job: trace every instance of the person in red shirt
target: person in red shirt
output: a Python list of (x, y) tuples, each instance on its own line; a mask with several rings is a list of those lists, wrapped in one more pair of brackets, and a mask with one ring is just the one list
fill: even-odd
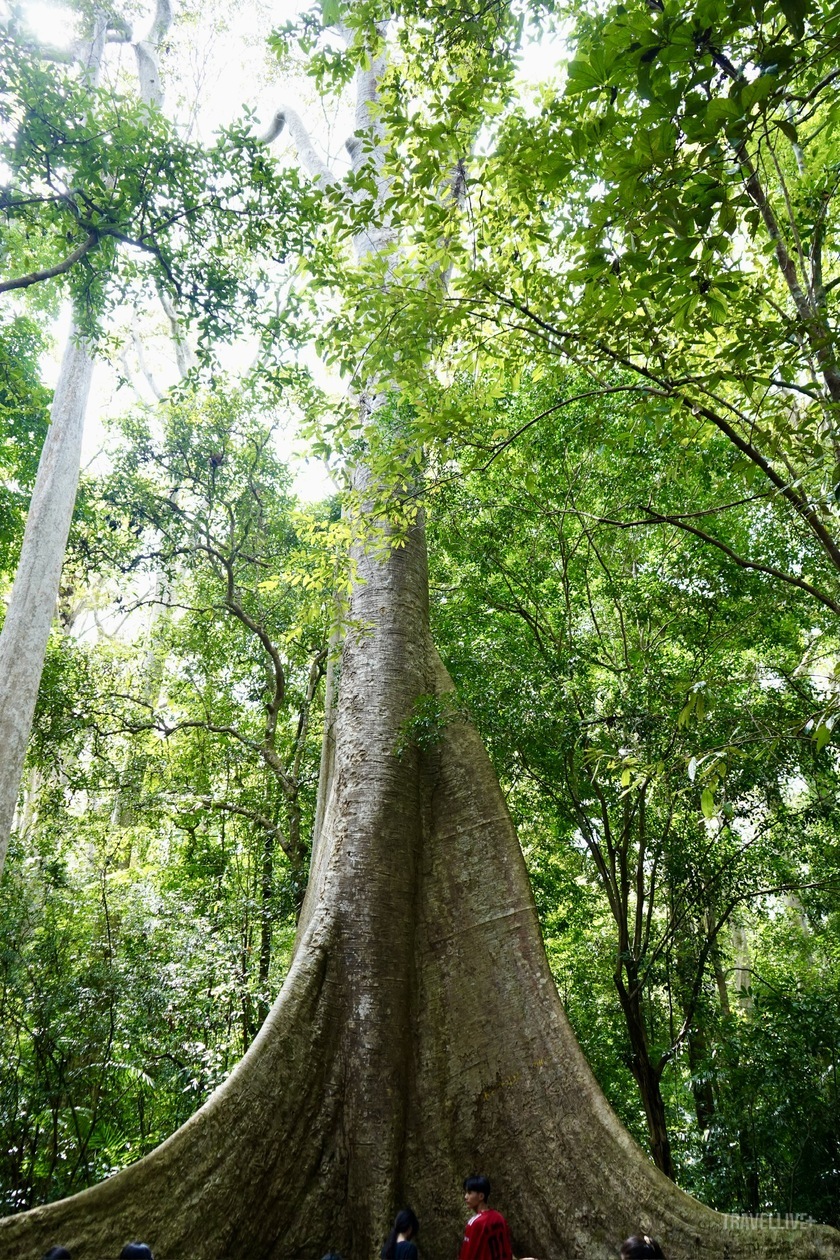
[(507, 1222), (501, 1214), (488, 1206), (491, 1188), (489, 1179), (481, 1174), (465, 1178), (464, 1184), (464, 1201), (470, 1213), (459, 1252), (458, 1260), (512, 1260), (511, 1242)]

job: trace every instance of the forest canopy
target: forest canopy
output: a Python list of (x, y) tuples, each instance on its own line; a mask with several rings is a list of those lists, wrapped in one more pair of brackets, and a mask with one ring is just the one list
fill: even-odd
[(418, 665), (407, 708), (382, 735), (385, 778), (435, 763), (459, 723), (475, 724), (519, 834), (553, 980), (579, 1042), (612, 1108), (661, 1173), (718, 1211), (840, 1225), (840, 763), (837, 752), (840, 585), (840, 368), (837, 353), (840, 8), (813, 0), (452, 6), (329, 1), (283, 18), (259, 5), (190, 7), (18, 6), (0, 12), (0, 690), (10, 754), (1, 785), (0, 888), (0, 1213), (10, 1216), (94, 1185), (156, 1149), (219, 1088), (259, 1037), (309, 923), (329, 827), (341, 688), (358, 686), (352, 647), (375, 637), (352, 593), (377, 590), (365, 556), (412, 558), (419, 511), (429, 539), (428, 608), (433, 639), (455, 688), (439, 688)]

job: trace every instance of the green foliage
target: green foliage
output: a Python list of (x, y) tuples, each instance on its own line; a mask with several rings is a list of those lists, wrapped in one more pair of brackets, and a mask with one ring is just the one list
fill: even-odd
[(3, 437), (0, 447), (0, 575), (7, 576), (22, 531), (23, 517), (33, 483), (47, 422), (47, 412), (50, 396), (40, 379), (37, 359), (44, 346), (43, 334), (34, 320), (21, 315), (0, 320), (0, 421)]
[(416, 697), (411, 717), (401, 725), (395, 749), (395, 755), (401, 759), (412, 747), (427, 752), (435, 748), (440, 742), (448, 725), (464, 716), (464, 709), (456, 693), (449, 692), (439, 695), (424, 695)]
[[(585, 395), (585, 380), (558, 373), (500, 399), (484, 430), (473, 424), (478, 472), (440, 485), (432, 518), (435, 631), (461, 696), (480, 727), (506, 789), (534, 878), (552, 965), (573, 1023), (608, 1095), (634, 1134), (646, 1133), (642, 1107), (657, 1080), (680, 1181), (721, 1207), (787, 1210), (810, 1211), (815, 1184), (832, 1185), (832, 1146), (823, 1144), (817, 1181), (791, 1173), (797, 1158), (758, 1170), (752, 1154), (721, 1167), (709, 1154), (739, 1140), (735, 1114), (745, 1095), (724, 1048), (732, 1037), (715, 1004), (732, 918), (751, 905), (758, 921), (770, 922), (783, 891), (815, 885), (829, 898), (837, 886), (837, 863), (826, 843), (835, 826), (836, 767), (833, 757), (817, 755), (803, 728), (822, 701), (821, 657), (835, 654), (832, 619), (817, 639), (807, 599), (798, 608), (772, 583), (661, 521), (642, 531), (623, 527), (624, 505), (655, 491), (663, 505), (690, 500), (696, 509), (730, 491), (732, 453), (722, 440), (698, 454), (687, 446), (678, 467), (617, 392), (596, 407), (584, 398), (555, 409), (550, 426), (534, 425), (501, 451), (497, 446), (557, 400)], [(763, 545), (783, 556), (789, 543), (784, 515), (756, 499), (726, 517), (735, 544), (760, 531)], [(826, 971), (818, 1001), (830, 1002), (836, 976)], [(780, 1053), (776, 1071), (796, 1073), (797, 1061)], [(701, 1072), (711, 1046), (719, 1051), (714, 1068)], [(704, 1112), (706, 1084), (712, 1092), (711, 1113)]]
[[(143, 860), (124, 865), (106, 814), (67, 812), (64, 792), (40, 791), (38, 828), (25, 834), (26, 852), (13, 852), (2, 887), (2, 932), (0, 936), (0, 1061), (3, 1069), (0, 1096), (2, 1211), (14, 1211), (81, 1189), (148, 1152), (181, 1123), (229, 1072), (248, 1043), (242, 1039), (255, 998), (242, 955), (240, 919), (248, 910), (247, 894), (240, 883), (245, 868), (232, 851), (202, 872), (174, 832), (158, 831)], [(271, 984), (276, 985), (287, 961), (293, 930), (278, 916), (276, 927), (277, 956)]]
[[(759, 493), (781, 502), (808, 558), (780, 574), (837, 614), (838, 552), (834, 518), (836, 408), (840, 399), (833, 331), (837, 263), (835, 209), (837, 155), (829, 140), (837, 101), (831, 83), (838, 32), (838, 13), (830, 6), (804, 8), (795, 20), (781, 7), (710, 6), (704, 2), (684, 9), (638, 3), (575, 16), (575, 52), (563, 92), (548, 86), (537, 96), (538, 111), (513, 111), (500, 130), (499, 144), (476, 174), (483, 214), (470, 225), (470, 257), (459, 255), (464, 275), (461, 310), (481, 310), (480, 337), (489, 323), (506, 330), (496, 343), (499, 352), (517, 358), (525, 345), (585, 365), (594, 389), (606, 387), (618, 367), (637, 388), (639, 415), (673, 451), (689, 443), (701, 453), (720, 435), (733, 446), (734, 498)], [(640, 504), (637, 516), (652, 518), (662, 509), (655, 498)], [(748, 545), (738, 554), (747, 565), (767, 563)], [(709, 546), (722, 542), (711, 529)]]
[[(3, 1210), (12, 1211), (83, 1188), (150, 1150), (185, 1120), (229, 1072), (253, 1039), (273, 1000), (289, 960), (306, 874), (321, 738), (320, 682), (325, 669), (336, 566), (332, 505), (301, 509), (289, 491), (289, 473), (276, 452), (277, 433), (231, 388), (207, 396), (188, 392), (155, 415), (139, 411), (124, 420), (108, 474), (87, 482), (62, 581), (61, 620), (48, 652), (33, 732), (19, 824), (0, 893), (0, 1041)], [(118, 636), (95, 636), (91, 610), (107, 624), (122, 620)]]
[[(131, 96), (93, 87), (74, 70), (43, 60), (19, 39), (2, 32), (0, 36), (0, 161), (9, 174), (0, 190), (0, 255), (4, 273), (0, 282), (19, 282), (43, 309), (53, 285), (67, 286), (85, 330), (99, 333), (104, 309), (154, 286), (165, 290), (177, 301), (183, 318), (197, 327), (199, 354), (213, 360), (218, 341), (260, 322), (278, 323), (272, 307), (279, 262), (308, 250), (314, 236), (319, 203), (304, 189), (295, 169), (280, 170), (268, 161), (248, 118), (222, 132), (209, 148), (183, 140), (164, 114)], [(40, 276), (57, 267), (59, 279)]]
[[(752, 1191), (751, 1211), (768, 1202), (780, 1210), (834, 1223), (837, 1219), (837, 1142), (840, 1101), (837, 1085), (837, 1058), (840, 1041), (836, 928), (810, 909), (778, 911), (774, 921), (757, 921), (749, 1008), (721, 1022), (721, 1044), (711, 1061), (700, 1066), (715, 1088), (719, 1111), (705, 1141), (709, 1149), (730, 1150), (735, 1158), (714, 1160), (710, 1179), (716, 1204), (740, 1208)], [(687, 1184), (706, 1191), (706, 1181), (695, 1174)]]
[[(574, 8), (574, 52), (564, 80), (517, 100), (512, 61), (524, 18), (503, 5), (477, 11), (325, 1), (271, 41), (281, 58), (298, 44), (322, 91), (340, 90), (383, 49), (383, 20), (398, 17), (362, 161), (343, 182), (310, 182), (272, 163), (244, 120), (207, 149), (182, 142), (158, 114), (45, 66), (3, 37), (0, 157), (12, 173), (2, 194), (4, 275), (55, 265), (89, 242), (62, 282), (93, 327), (108, 307), (155, 284), (175, 296), (212, 368), (218, 340), (256, 328), (262, 356), (243, 395), (217, 373), (203, 394), (189, 378), (160, 412), (129, 415), (108, 476), (85, 485), (37, 716), (18, 838), (3, 889), (0, 1145), (9, 1211), (90, 1183), (150, 1148), (212, 1090), (253, 1037), (283, 970), (304, 885), (317, 770), (320, 685), (338, 588), (347, 589), (348, 517), (361, 507), (398, 544), (431, 475), (436, 627), (458, 687), (452, 697), (421, 697), (394, 750), (430, 749), (468, 706), (500, 770), (532, 874), (552, 968), (584, 1047), (615, 1107), (642, 1141), (661, 1106), (682, 1183), (725, 1209), (837, 1216), (837, 770), (834, 748), (840, 552), (836, 529), (839, 381), (833, 335), (837, 288), (836, 11), (829, 5), (775, 0), (761, 10), (700, 0), (687, 9), (644, 1)], [(4, 323), (0, 352), (15, 367), (0, 403), (19, 427), (20, 453), (4, 452), (0, 547), (12, 547), (46, 412), (33, 327)], [(264, 415), (279, 389), (299, 403), (318, 455), (366, 476), (340, 507), (299, 508)], [(324, 358), (372, 396), (331, 407), (290, 357), (316, 329)], [(80, 629), (91, 607), (125, 616), (123, 633), (92, 645)], [(736, 989), (731, 973), (745, 971), (730, 926), (749, 940), (752, 992)], [(385, 246), (351, 266), (348, 243), (375, 233)], [(307, 280), (275, 302), (277, 278), (303, 272)]]

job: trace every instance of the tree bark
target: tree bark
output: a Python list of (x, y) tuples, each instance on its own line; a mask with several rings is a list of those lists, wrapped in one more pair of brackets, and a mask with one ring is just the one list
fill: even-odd
[(20, 559), (0, 639), (0, 757), (0, 874), (3, 868), (50, 631), (56, 607), (61, 570), (75, 502), (79, 474), (85, 413), (94, 363), (74, 323), (64, 353), (51, 411), (51, 421), (42, 452), (26, 524)]
[(626, 985), (620, 972), (614, 978), (631, 1045), (630, 1068), (639, 1090), (648, 1129), (651, 1151), (656, 1165), (668, 1178), (673, 1178), (674, 1172), (665, 1106), (661, 1090), (662, 1060), (657, 1065), (652, 1061), (640, 995), (639, 983), (635, 968), (625, 961), (628, 977)]
[(345, 642), (335, 726), (334, 762), (293, 964), (280, 996), (243, 1062), (197, 1114), (157, 1151), (108, 1181), (67, 1200), (0, 1222), (0, 1251), (7, 1260), (26, 1260), (57, 1241), (92, 1260), (111, 1260), (128, 1237), (145, 1237), (160, 1260), (309, 1260), (334, 1247), (349, 1260), (365, 1260), (377, 1252), (396, 1207), (410, 1201), (421, 1217), (426, 1260), (454, 1257), (461, 1231), (460, 1179), (478, 1167), (495, 1179), (497, 1205), (510, 1218), (517, 1254), (607, 1260), (623, 1236), (638, 1230), (659, 1235), (671, 1260), (700, 1256), (839, 1257), (840, 1236), (828, 1229), (746, 1231), (682, 1193), (645, 1159), (607, 1106), (567, 1024), (547, 965), (527, 873), (498, 783), (474, 730), (459, 717), (444, 729), (437, 748), (395, 755), (395, 744), (418, 696), (452, 688), (429, 637), (424, 543), (421, 526), (383, 562), (364, 556), (350, 614), (356, 630)]

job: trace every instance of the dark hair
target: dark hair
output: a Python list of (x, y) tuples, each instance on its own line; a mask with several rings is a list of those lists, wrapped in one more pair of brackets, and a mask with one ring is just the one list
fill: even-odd
[(647, 1234), (640, 1236), (631, 1236), (622, 1243), (620, 1250), (621, 1260), (664, 1260), (664, 1254), (659, 1243)]
[(150, 1247), (147, 1244), (139, 1242), (131, 1242), (124, 1245), (120, 1253), (119, 1260), (153, 1260), (153, 1254)]
[(407, 1207), (397, 1213), (393, 1227), (381, 1251), (381, 1260), (395, 1260), (398, 1234), (410, 1234), (412, 1238), (416, 1236), (419, 1230), (419, 1222), (411, 1208)]
[(343, 1260), (339, 1253), (332, 1252), (328, 1252), (321, 1260)]
[(463, 1186), (464, 1192), (475, 1192), (483, 1195), (485, 1200), (488, 1201), (491, 1193), (491, 1184), (489, 1179), (483, 1175), (470, 1175), (464, 1181)]
[(43, 1260), (72, 1260), (70, 1252), (62, 1246), (57, 1245), (50, 1248), (43, 1256)]

